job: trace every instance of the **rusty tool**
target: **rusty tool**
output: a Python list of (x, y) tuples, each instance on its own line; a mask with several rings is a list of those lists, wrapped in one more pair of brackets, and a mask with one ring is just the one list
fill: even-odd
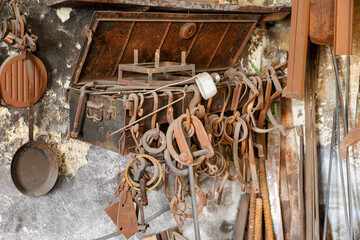
[[(168, 207), (167, 207), (163, 209), (155, 213), (155, 214), (150, 217), (146, 219), (144, 223), (147, 224), (151, 221), (155, 219), (165, 213), (171, 209)], [(105, 240), (113, 238), (117, 236), (119, 236), (119, 234), (115, 232), (113, 233), (99, 238), (93, 239), (96, 240)]]
[(43, 144), (38, 142), (33, 139), (34, 117), (34, 79), (33, 70), (35, 69), (28, 57), (25, 61), (27, 66), (26, 71), (29, 77), (29, 141), (24, 145), (18, 149), (13, 158), (11, 164), (11, 173), (12, 179), (17, 189), (25, 195), (34, 197), (43, 195), (49, 192), (55, 184), (58, 176), (58, 163), (55, 155), (49, 147)]
[(126, 190), (122, 190), (119, 196), (119, 200), (117, 216), (117, 232), (118, 234), (122, 234), (127, 238), (129, 238), (138, 232), (138, 221), (132, 197), (130, 192)]

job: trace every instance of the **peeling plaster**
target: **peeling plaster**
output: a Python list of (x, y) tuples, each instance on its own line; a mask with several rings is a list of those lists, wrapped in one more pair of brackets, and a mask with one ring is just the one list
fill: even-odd
[(67, 21), (69, 18), (70, 20), (70, 13), (72, 12), (72, 8), (60, 8), (56, 10), (56, 13), (58, 17), (63, 23)]

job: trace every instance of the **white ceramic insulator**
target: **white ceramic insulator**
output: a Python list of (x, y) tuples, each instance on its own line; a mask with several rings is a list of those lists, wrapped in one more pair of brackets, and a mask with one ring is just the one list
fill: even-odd
[(217, 94), (217, 89), (213, 79), (209, 73), (205, 72), (204, 72), (197, 75), (196, 76), (196, 83), (199, 89), (202, 96), (205, 100), (207, 100)]

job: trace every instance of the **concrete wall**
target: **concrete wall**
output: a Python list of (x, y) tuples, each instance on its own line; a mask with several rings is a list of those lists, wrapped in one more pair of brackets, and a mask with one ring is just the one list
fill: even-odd
[[(113, 153), (69, 138), (69, 107), (65, 99), (64, 92), (69, 83), (82, 41), (81, 33), (84, 26), (89, 23), (93, 10), (64, 8), (52, 9), (46, 7), (44, 0), (23, 0), (28, 11), (27, 18), (33, 33), (39, 36), (39, 50), (37, 54), (45, 64), (48, 71), (48, 87), (45, 94), (36, 106), (35, 137), (49, 144), (57, 155), (60, 166), (60, 178), (55, 188), (49, 195), (35, 199), (26, 197), (17, 192), (11, 181), (10, 174), (10, 164), (12, 156), (18, 148), (27, 141), (27, 109), (17, 109), (6, 106), (2, 101), (0, 108), (0, 199), (0, 239), (92, 239), (115, 231), (115, 227), (108, 219), (103, 210), (109, 201), (113, 200), (113, 193), (115, 186), (114, 178), (117, 171), (117, 155)], [(334, 76), (328, 47), (321, 47), (320, 70), (317, 85), (317, 124), (319, 135), (319, 147), (321, 160), (319, 166), (321, 173), (321, 204), (323, 201), (326, 181), (331, 129), (332, 112), (334, 105)], [(200, 218), (203, 239), (231, 239), (236, 210), (240, 198), (238, 184), (226, 184), (223, 205), (219, 208), (211, 201)], [(264, 45), (270, 44), (288, 50), (290, 22), (288, 18), (271, 26), (268, 37), (253, 36), (239, 62), (240, 66), (251, 72), (250, 64), (261, 67), (265, 61), (261, 56)], [(330, 224), (335, 239), (341, 239), (345, 232), (339, 181), (339, 172), (333, 178), (330, 207)], [(351, 127), (353, 127), (359, 68), (359, 31), (355, 26), (354, 47), (354, 54), (352, 58), (350, 111)], [(150, 206), (146, 210), (146, 217), (163, 208), (167, 203), (163, 193), (153, 192), (149, 196)], [(359, 203), (357, 184), (360, 180), (357, 174), (359, 151), (351, 151), (352, 177), (354, 185), (353, 198), (356, 208)], [(153, 233), (176, 226), (169, 212), (153, 222), (148, 232)], [(254, 5), (289, 4), (290, 0), (244, 0), (240, 2)], [(297, 124), (304, 123), (303, 101), (294, 101), (295, 120)], [(2, 44), (0, 48), (0, 63), (15, 52)], [(192, 232), (192, 221), (188, 220), (184, 228), (185, 235), (191, 238)], [(344, 80), (344, 59), (340, 58), (341, 76)], [(355, 25), (359, 24), (360, 11), (358, 6), (355, 16)], [(120, 156), (120, 163), (123, 167), (127, 160), (127, 156)], [(354, 210), (355, 220), (360, 215)], [(357, 220), (355, 229), (359, 229)], [(2, 10), (1, 16), (6, 13)]]

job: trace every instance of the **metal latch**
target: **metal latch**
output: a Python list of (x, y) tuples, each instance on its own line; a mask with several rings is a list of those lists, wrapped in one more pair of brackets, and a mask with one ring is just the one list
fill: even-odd
[(87, 101), (86, 104), (86, 117), (93, 120), (96, 124), (97, 123), (103, 120), (103, 110), (104, 104), (96, 104), (90, 101)]

